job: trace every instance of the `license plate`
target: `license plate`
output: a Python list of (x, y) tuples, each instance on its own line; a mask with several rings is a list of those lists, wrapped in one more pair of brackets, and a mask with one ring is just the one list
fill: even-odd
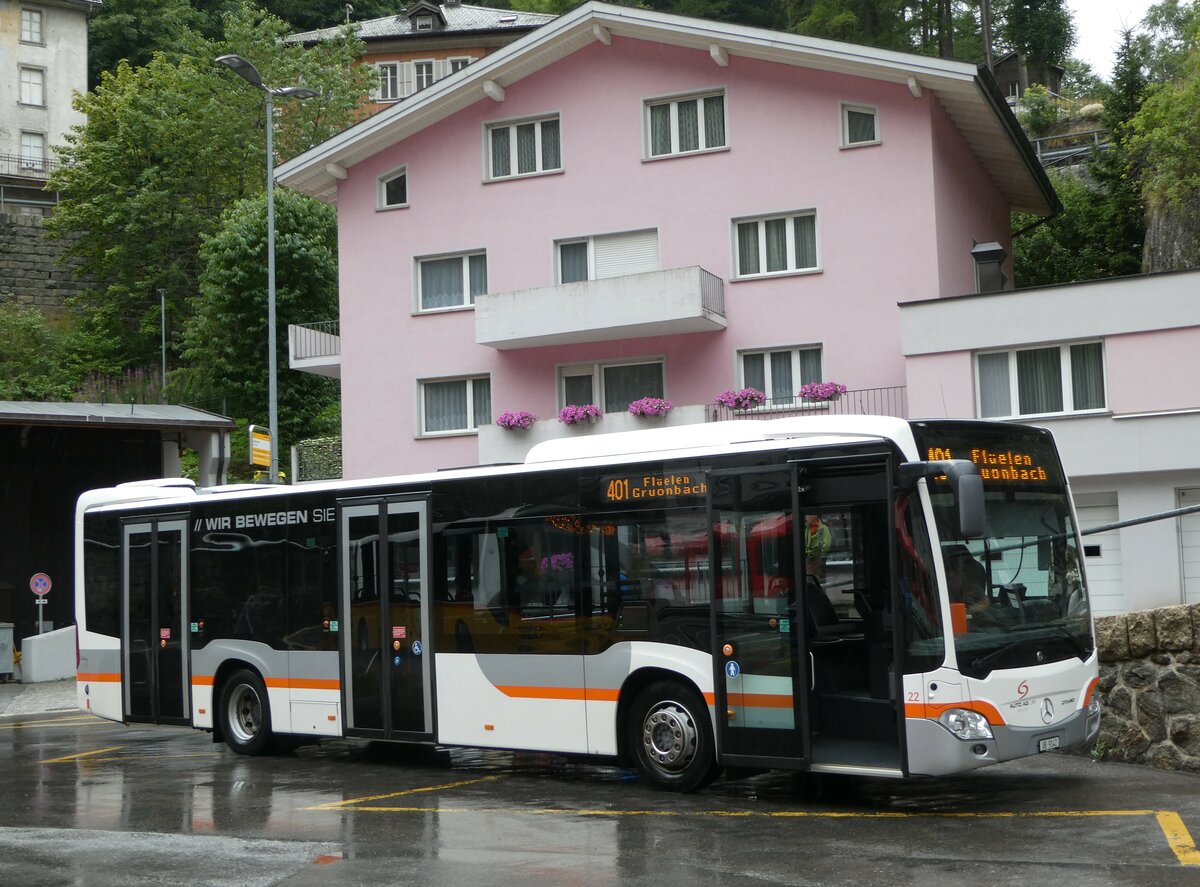
[(1047, 752), (1059, 748), (1060, 742), (1059, 737), (1052, 737), (1040, 741), (1038, 747), (1039, 752)]

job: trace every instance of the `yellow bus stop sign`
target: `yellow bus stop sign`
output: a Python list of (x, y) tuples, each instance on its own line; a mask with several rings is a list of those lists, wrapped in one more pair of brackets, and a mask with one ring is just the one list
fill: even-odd
[(269, 467), (271, 462), (272, 438), (270, 429), (261, 426), (249, 425), (249, 446), (250, 464), (254, 466), (262, 466)]

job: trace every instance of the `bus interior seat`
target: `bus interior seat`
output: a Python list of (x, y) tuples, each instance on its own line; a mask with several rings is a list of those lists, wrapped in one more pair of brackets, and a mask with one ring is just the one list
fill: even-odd
[(810, 625), (814, 629), (814, 638), (863, 638), (863, 629), (861, 621), (841, 620), (827, 595), (814, 576), (809, 575), (806, 584), (806, 604)]

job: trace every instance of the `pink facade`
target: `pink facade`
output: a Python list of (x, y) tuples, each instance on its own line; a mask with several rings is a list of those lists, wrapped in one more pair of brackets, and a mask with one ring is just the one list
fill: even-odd
[[(665, 396), (677, 404), (709, 404), (718, 392), (741, 385), (738, 354), (743, 350), (820, 346), (823, 376), (858, 390), (905, 385), (897, 303), (973, 290), (972, 242), (1009, 240), (1009, 205), (933, 93), (889, 81), (731, 55), (723, 67), (707, 51), (614, 36), (610, 46), (596, 41), (507, 86), (501, 103), (485, 97), (353, 166), (336, 190), (339, 214), (344, 473), (349, 478), (478, 462), (476, 435), (421, 436), (418, 380), (471, 375), (490, 376), (493, 418), (505, 409), (525, 409), (552, 420), (560, 406), (556, 370), (565, 364), (620, 359), (662, 359)], [(698, 265), (724, 281), (724, 330), (500, 351), (477, 343), (474, 309), (417, 314), (414, 307), (415, 257), (486, 250), (488, 292), (500, 293), (554, 285), (556, 240), (656, 228), (661, 270)], [(734, 219), (807, 210), (816, 212), (818, 271), (736, 281)], [(644, 103), (649, 98), (723, 89), (727, 124), (726, 148), (684, 156), (644, 160)], [(498, 181), (485, 180), (486, 126), (491, 122), (557, 113), (561, 122), (561, 172)], [(841, 146), (842, 102), (875, 109), (879, 144), (848, 148)], [(377, 179), (402, 166), (407, 170), (408, 206), (377, 211)]]

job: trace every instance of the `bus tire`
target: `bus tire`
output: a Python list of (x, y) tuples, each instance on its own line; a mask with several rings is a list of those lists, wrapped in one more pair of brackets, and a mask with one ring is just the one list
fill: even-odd
[(713, 733), (707, 707), (698, 693), (690, 687), (671, 681), (654, 681), (635, 697), (630, 714), (628, 734), (628, 747), (643, 778), (656, 786), (670, 791), (690, 792), (710, 784), (720, 772), (715, 756)]
[(229, 748), (237, 754), (248, 755), (259, 755), (268, 753), (272, 747), (270, 707), (265, 685), (257, 673), (247, 669), (239, 669), (230, 675), (223, 685), (218, 710), (222, 733)]

